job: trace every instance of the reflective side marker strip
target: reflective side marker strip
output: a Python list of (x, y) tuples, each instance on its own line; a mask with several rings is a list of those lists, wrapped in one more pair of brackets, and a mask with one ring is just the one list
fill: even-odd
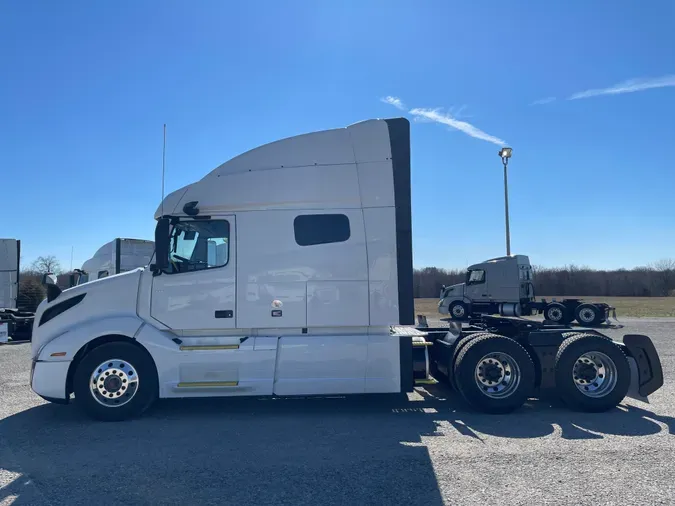
[(67, 353), (65, 352), (55, 352), (50, 354), (51, 357), (59, 357), (66, 356)]
[(180, 351), (184, 351), (215, 350), (234, 350), (239, 349), (239, 345), (235, 344), (230, 344), (226, 345), (198, 345), (180, 346)]
[(176, 385), (180, 388), (201, 387), (231, 387), (238, 386), (238, 381), (227, 381), (223, 382), (181, 382)]
[(415, 379), (415, 384), (421, 384), (425, 385), (432, 384), (437, 384), (438, 382), (437, 380), (433, 379), (417, 379), (416, 381)]

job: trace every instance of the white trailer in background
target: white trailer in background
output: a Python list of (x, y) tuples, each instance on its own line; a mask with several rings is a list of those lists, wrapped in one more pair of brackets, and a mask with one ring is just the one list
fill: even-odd
[(20, 241), (13, 239), (0, 239), (0, 309), (8, 308), (9, 309), (17, 309), (20, 254)]
[(20, 241), (15, 239), (0, 239), (0, 342), (6, 342), (10, 337), (14, 340), (30, 340), (34, 313), (27, 311), (18, 310), (19, 292), (20, 260)]
[(154, 264), (66, 290), (48, 284), (48, 298), (38, 307), (33, 335), (31, 386), (36, 393), (51, 402), (68, 403), (73, 392), (76, 403), (95, 419), (118, 420), (139, 415), (159, 397), (266, 396), (402, 393), (412, 391), (416, 378), (431, 381), (429, 371), (447, 378), (473, 407), (488, 412), (507, 412), (520, 406), (539, 388), (553, 387), (570, 406), (591, 411), (610, 409), (623, 399), (632, 380), (644, 396), (661, 387), (663, 379), (658, 356), (648, 336), (627, 335), (621, 344), (592, 331), (571, 332), (569, 327), (521, 320), (487, 317), (462, 328), (414, 329), (412, 256), (409, 123), (406, 119), (368, 120), (345, 128), (309, 133), (261, 146), (224, 163), (198, 181), (168, 195), (157, 209)]
[(74, 284), (81, 284), (108, 276), (125, 272), (148, 265), (154, 252), (154, 241), (126, 238), (117, 238), (102, 246), (97, 250), (93, 257), (83, 263), (82, 269), (75, 270), (77, 275)]

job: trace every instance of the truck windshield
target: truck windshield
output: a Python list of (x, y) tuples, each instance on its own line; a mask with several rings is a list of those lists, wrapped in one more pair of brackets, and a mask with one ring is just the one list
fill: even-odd
[(230, 226), (227, 220), (201, 220), (199, 221), (186, 221), (177, 223), (171, 232), (169, 254), (169, 273), (175, 273), (207, 269), (226, 265), (229, 260), (229, 242)]

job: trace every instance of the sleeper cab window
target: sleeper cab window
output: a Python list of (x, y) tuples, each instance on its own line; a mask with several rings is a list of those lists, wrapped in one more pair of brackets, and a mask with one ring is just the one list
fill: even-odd
[(301, 246), (309, 246), (323, 244), (343, 242), (348, 240), (351, 234), (349, 220), (347, 216), (343, 214), (310, 214), (306, 215), (299, 215), (294, 220), (294, 230), (296, 243)]
[(98, 271), (98, 279), (104, 278), (108, 276), (109, 274), (108, 270)]

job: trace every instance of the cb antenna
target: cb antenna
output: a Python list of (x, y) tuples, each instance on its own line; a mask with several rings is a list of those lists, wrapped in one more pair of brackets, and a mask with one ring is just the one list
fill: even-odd
[(162, 191), (161, 199), (162, 197), (161, 206), (161, 211), (162, 217), (164, 216), (163, 207), (164, 201), (165, 187), (164, 189), (165, 183), (165, 164), (166, 142), (166, 124), (163, 124), (163, 143), (162, 166), (162, 188), (161, 193)]

